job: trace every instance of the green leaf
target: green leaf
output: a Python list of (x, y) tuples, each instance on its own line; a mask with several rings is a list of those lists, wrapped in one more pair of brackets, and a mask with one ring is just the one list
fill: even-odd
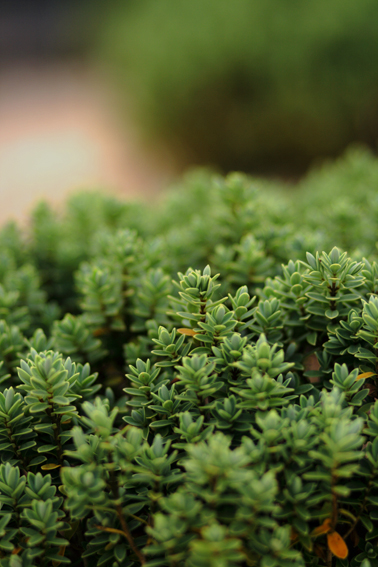
[(333, 319), (339, 316), (339, 311), (337, 309), (333, 310), (329, 309), (325, 312), (325, 316), (330, 319)]

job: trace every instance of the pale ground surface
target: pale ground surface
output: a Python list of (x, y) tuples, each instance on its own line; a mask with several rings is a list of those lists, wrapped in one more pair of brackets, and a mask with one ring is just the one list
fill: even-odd
[(114, 95), (106, 86), (107, 80), (78, 63), (62, 64), (21, 64), (0, 68), (0, 224), (9, 219), (24, 220), (32, 207), (38, 200), (47, 199), (59, 206), (69, 193), (79, 189), (99, 189), (128, 198), (149, 198), (166, 185), (172, 177), (172, 171), (165, 156), (147, 154), (137, 144), (132, 125), (121, 127)]

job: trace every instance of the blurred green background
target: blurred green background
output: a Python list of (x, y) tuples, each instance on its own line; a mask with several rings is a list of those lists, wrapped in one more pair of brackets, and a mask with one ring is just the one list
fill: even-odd
[(346, 146), (355, 141), (365, 143), (375, 150), (378, 132), (378, 3), (374, 0), (351, 2), (339, 0), (129, 0), (109, 4), (107, 9), (101, 11), (101, 23), (94, 43), (96, 56), (110, 68), (129, 110), (130, 105), (146, 138), (153, 143), (165, 144), (173, 150), (180, 165), (197, 164), (215, 165), (226, 171), (235, 169), (256, 172), (298, 175), (316, 160), (340, 154)]
[[(17, 212), (19, 202), (31, 202), (35, 195), (63, 194), (65, 187), (90, 186), (113, 188), (128, 196), (132, 193), (153, 194), (188, 167), (203, 165), (225, 172), (236, 170), (297, 180), (312, 166), (340, 155), (351, 144), (365, 144), (376, 154), (378, 133), (378, 1), (305, 0), (2, 0), (0, 7), (0, 195), (11, 194), (13, 211)], [(38, 149), (38, 144), (51, 149), (49, 158)], [(19, 171), (31, 171), (26, 180), (19, 178)], [(54, 160), (62, 166), (54, 175)], [(74, 161), (78, 170), (68, 175)]]

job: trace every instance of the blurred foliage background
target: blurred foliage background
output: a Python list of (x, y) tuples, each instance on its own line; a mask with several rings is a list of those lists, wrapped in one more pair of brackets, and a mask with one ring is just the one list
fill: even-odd
[(130, 104), (145, 135), (155, 143), (166, 144), (175, 151), (181, 165), (196, 164), (216, 165), (225, 170), (239, 169), (247, 171), (296, 175), (304, 171), (314, 160), (337, 155), (352, 141), (363, 142), (375, 150), (378, 131), (378, 3), (374, 0), (347, 2), (342, 0), (199, 0), (129, 0), (125, 2), (112, 2), (97, 12), (101, 22), (93, 36), (96, 54), (106, 66), (110, 66), (129, 109)]
[[(89, 91), (93, 88), (85, 76), (88, 69), (115, 95), (109, 106), (128, 141), (125, 153), (140, 143), (146, 158), (139, 169), (146, 170), (152, 162), (150, 150), (155, 151), (168, 180), (189, 167), (204, 165), (225, 172), (236, 170), (297, 180), (313, 165), (341, 155), (350, 144), (364, 144), (376, 153), (378, 132), (378, 1), (347, 2), (339, 0), (106, 0), (4, 0), (0, 4), (0, 103), (4, 80), (3, 66), (21, 76), (27, 69), (37, 69), (30, 81), (14, 83), (29, 92), (30, 82), (45, 81), (39, 90), (45, 102), (39, 106), (52, 108), (58, 79), (64, 82), (73, 69), (78, 69), (83, 82), (77, 87)], [(121, 173), (109, 174), (104, 185), (100, 179), (98, 185), (111, 187), (115, 178), (124, 194), (129, 194), (135, 175), (120, 184), (119, 179), (129, 174), (117, 165)], [(33, 100), (23, 103), (29, 113), (15, 112), (17, 130), (37, 112), (31, 108)], [(8, 93), (8, 102), (0, 106), (0, 116), (8, 116), (15, 96)], [(161, 185), (155, 179), (150, 190), (157, 192)], [(118, 161), (137, 161), (129, 154)], [(69, 64), (59, 75), (59, 64)]]

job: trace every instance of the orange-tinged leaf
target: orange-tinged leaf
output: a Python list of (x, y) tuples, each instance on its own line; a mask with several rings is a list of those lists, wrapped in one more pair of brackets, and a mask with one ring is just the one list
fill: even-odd
[(326, 518), (323, 523), (312, 531), (312, 535), (315, 536), (316, 536), (329, 533), (331, 530), (331, 520), (330, 518)]
[(295, 543), (298, 539), (298, 535), (293, 528), (291, 528), (291, 533), (290, 538), (291, 542)]
[(66, 546), (60, 546), (59, 550), (58, 555), (63, 556), (65, 555), (65, 552)]
[(348, 556), (348, 548), (344, 540), (340, 535), (340, 534), (336, 532), (332, 532), (327, 535), (327, 540), (328, 546), (330, 550), (337, 558), (344, 559)]
[(108, 330), (104, 328), (99, 328), (93, 331), (93, 336), (96, 337), (101, 336), (108, 333)]
[(184, 335), (193, 336), (197, 334), (193, 329), (185, 328), (180, 328), (176, 330), (179, 331), (177, 332)]
[(52, 470), (61, 467), (61, 465), (59, 464), (54, 463), (50, 463), (48, 464), (42, 465), (41, 469), (44, 470)]
[(320, 364), (315, 354), (311, 354), (307, 356), (306, 356), (303, 362), (305, 369), (305, 371), (316, 371), (320, 369)]
[(376, 376), (376, 373), (372, 372), (366, 372), (358, 375), (356, 380), (365, 379), (369, 378), (373, 376)]
[[(60, 546), (58, 553), (58, 555), (63, 557), (65, 555), (65, 551), (66, 547), (64, 546)], [(58, 567), (61, 563), (61, 561), (53, 561), (52, 563), (53, 567)]]

